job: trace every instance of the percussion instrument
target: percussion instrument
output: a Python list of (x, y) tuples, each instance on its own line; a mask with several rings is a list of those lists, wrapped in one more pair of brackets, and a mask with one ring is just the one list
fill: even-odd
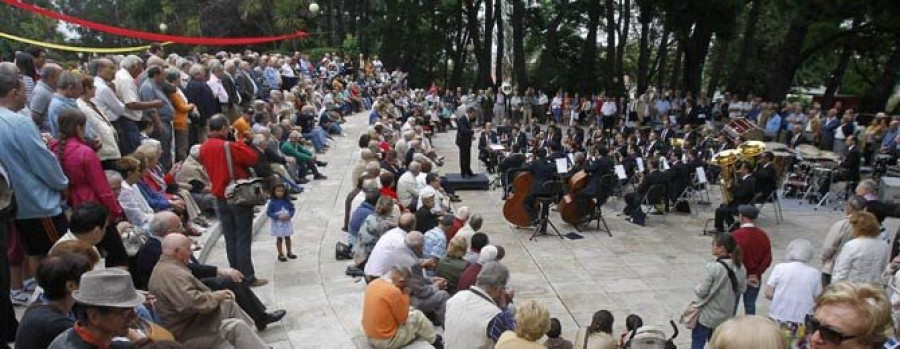
[(746, 141), (738, 145), (737, 149), (739, 149), (742, 157), (746, 160), (752, 158), (754, 158), (762, 154), (767, 148), (766, 143), (759, 141)]
[(534, 179), (530, 172), (522, 172), (516, 176), (512, 184), (514, 191), (512, 197), (506, 200), (503, 207), (503, 214), (505, 219), (512, 224), (518, 227), (525, 227), (530, 225), (531, 219), (525, 208), (525, 199), (530, 193)]
[(765, 148), (768, 150), (773, 152), (778, 151), (785, 151), (785, 152), (789, 151), (789, 149), (787, 145), (783, 143), (777, 142), (765, 142)]
[(840, 162), (841, 158), (841, 156), (831, 151), (821, 151), (818, 157), (824, 161), (839, 162)]
[(724, 126), (724, 130), (733, 143), (738, 143), (741, 138), (745, 140), (754, 140), (761, 141), (764, 137), (764, 132), (757, 125), (745, 118), (734, 118), (729, 123)]
[(796, 147), (795, 151), (798, 158), (803, 161), (820, 161), (822, 151), (816, 147), (812, 145), (807, 144), (803, 144)]
[(793, 157), (793, 153), (783, 150), (772, 151), (773, 157), (773, 165), (776, 171), (777, 177), (780, 178), (782, 177), (790, 165), (792, 161)]
[(591, 176), (582, 169), (570, 177), (567, 182), (568, 190), (568, 194), (563, 197), (558, 204), (558, 210), (563, 221), (571, 225), (575, 226), (583, 219), (584, 213), (591, 213), (595, 210), (593, 200), (588, 200), (588, 207), (581, 208), (575, 200), (575, 195), (586, 187)]

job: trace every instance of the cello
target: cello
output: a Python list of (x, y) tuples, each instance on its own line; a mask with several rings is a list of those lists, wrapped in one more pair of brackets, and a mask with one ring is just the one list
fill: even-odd
[(575, 202), (575, 195), (586, 187), (591, 176), (583, 170), (581, 170), (571, 176), (567, 182), (568, 192), (558, 203), (558, 211), (561, 217), (564, 222), (574, 226), (578, 225), (585, 215), (593, 212), (595, 204), (593, 200), (588, 200), (586, 208), (579, 208), (578, 202)]
[(512, 186), (514, 191), (512, 197), (506, 200), (503, 207), (503, 216), (508, 222), (518, 227), (525, 227), (530, 225), (531, 221), (530, 217), (525, 209), (525, 198), (530, 194), (534, 179), (531, 173), (526, 171), (518, 174), (514, 180)]

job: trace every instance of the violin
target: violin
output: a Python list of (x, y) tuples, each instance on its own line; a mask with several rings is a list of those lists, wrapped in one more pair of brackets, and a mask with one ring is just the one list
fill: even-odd
[(530, 194), (534, 179), (531, 173), (525, 171), (517, 175), (512, 184), (514, 191), (512, 197), (506, 200), (503, 207), (503, 216), (508, 222), (518, 227), (525, 227), (530, 225), (531, 219), (525, 208), (525, 198)]

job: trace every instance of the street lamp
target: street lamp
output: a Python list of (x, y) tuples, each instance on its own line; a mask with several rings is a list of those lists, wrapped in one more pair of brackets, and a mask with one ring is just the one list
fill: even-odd
[(309, 12), (315, 15), (319, 12), (320, 8), (318, 4), (316, 2), (312, 2), (309, 6), (308, 8)]
[(167, 31), (168, 27), (166, 23), (161, 23), (160, 22), (159, 27), (160, 32), (165, 33)]

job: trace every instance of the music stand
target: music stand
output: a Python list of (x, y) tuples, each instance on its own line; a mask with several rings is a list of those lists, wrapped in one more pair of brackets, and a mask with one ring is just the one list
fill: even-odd
[(543, 236), (547, 234), (547, 226), (549, 225), (558, 236), (563, 240), (563, 236), (554, 224), (549, 217), (550, 206), (555, 203), (556, 203), (563, 189), (563, 182), (559, 180), (551, 180), (546, 182), (542, 183), (542, 188), (545, 194), (543, 195), (535, 196), (535, 202), (540, 206), (539, 216), (534, 231), (528, 240), (531, 241), (536, 240), (537, 236), (540, 232)]

